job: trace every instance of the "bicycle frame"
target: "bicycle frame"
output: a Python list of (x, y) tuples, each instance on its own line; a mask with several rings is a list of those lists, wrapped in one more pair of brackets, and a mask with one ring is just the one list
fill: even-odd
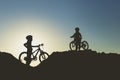
[[(36, 48), (36, 50), (32, 52), (33, 57), (35, 57), (37, 56), (38, 52), (41, 52), (41, 50), (39, 46), (37, 50)], [(33, 54), (36, 52), (35, 56)]]
[[(71, 41), (72, 44), (73, 42), (76, 46), (75, 41)], [(82, 46), (82, 44), (81, 46), (82, 42), (81, 40), (80, 45), (81, 48)]]

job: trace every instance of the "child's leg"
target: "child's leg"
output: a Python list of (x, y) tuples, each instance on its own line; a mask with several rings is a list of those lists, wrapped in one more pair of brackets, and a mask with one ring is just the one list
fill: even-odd
[(30, 65), (31, 61), (31, 56), (30, 51), (27, 55), (26, 65)]
[(81, 45), (81, 39), (79, 42), (79, 46), (78, 44), (79, 48), (79, 52), (80, 51)]
[(75, 44), (76, 50), (75, 48), (76, 52), (78, 49), (78, 45), (76, 41)]
[(31, 60), (29, 58), (26, 63), (26, 65), (28, 65), (29, 66), (31, 62)]

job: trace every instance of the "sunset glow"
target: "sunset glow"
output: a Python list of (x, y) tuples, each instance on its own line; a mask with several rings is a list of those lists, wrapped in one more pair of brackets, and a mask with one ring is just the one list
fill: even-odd
[(120, 38), (120, 15), (119, 17), (120, 12), (119, 7), (120, 9), (120, 4), (119, 6), (120, 1), (112, 0), (99, 0), (101, 1), (95, 0), (34, 0), (36, 1), (30, 0), (19, 0), (21, 1), (15, 0), (10, 1), (12, 0), (5, 1), (7, 0), (4, 0), (0, 1), (0, 51), (12, 53), (11, 54), (18, 58), (19, 54), (23, 51), (27, 51), (23, 44), (26, 42), (26, 37), (27, 35), (31, 35), (33, 36), (33, 40), (32, 45), (37, 45), (43, 43), (44, 45), (42, 49), (50, 54), (55, 51), (68, 51), (69, 49), (69, 44), (72, 40), (74, 40), (69, 37), (74, 34), (74, 28), (79, 26), (83, 39), (81, 40), (85, 40), (89, 43), (90, 49), (95, 50), (99, 52), (104, 52), (108, 53), (111, 52), (120, 53), (120, 42), (119, 44)]

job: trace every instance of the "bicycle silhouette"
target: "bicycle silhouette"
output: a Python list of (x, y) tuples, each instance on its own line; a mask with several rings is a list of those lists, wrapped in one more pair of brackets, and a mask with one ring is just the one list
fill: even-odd
[[(41, 44), (38, 46), (38, 50), (37, 48), (33, 53), (32, 51), (31, 58), (31, 62), (32, 60), (36, 61), (39, 56), (39, 61), (41, 62), (45, 60), (49, 57), (49, 54), (48, 53), (43, 51), (44, 50), (41, 50), (40, 46), (43, 46), (43, 44)], [(19, 59), (21, 62), (26, 64), (26, 60), (25, 60), (27, 57), (28, 52), (27, 54), (27, 52), (23, 52), (19, 55)], [(40, 53), (38, 56), (39, 51)]]
[[(84, 50), (88, 50), (89, 46), (88, 42), (84, 40), (85, 41), (82, 41), (80, 45), (80, 50), (82, 48)], [(75, 43), (77, 42), (73, 41), (71, 42), (70, 42), (69, 46), (70, 50), (73, 50), (71, 51), (76, 50), (76, 44)], [(77, 45), (77, 47), (78, 47), (78, 46)]]

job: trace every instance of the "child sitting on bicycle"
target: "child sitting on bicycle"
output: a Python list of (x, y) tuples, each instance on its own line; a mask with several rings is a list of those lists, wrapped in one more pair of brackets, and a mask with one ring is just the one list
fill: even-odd
[(81, 45), (81, 41), (82, 37), (80, 31), (79, 33), (79, 28), (77, 26), (75, 29), (75, 33), (70, 37), (75, 39), (74, 40), (76, 47), (76, 51), (79, 50), (80, 50)]
[(39, 45), (35, 46), (32, 46), (32, 35), (29, 35), (26, 37), (27, 41), (24, 45), (27, 49), (27, 57), (25, 58), (27, 66), (28, 65), (31, 63), (31, 57), (32, 51), (32, 47), (39, 47)]

